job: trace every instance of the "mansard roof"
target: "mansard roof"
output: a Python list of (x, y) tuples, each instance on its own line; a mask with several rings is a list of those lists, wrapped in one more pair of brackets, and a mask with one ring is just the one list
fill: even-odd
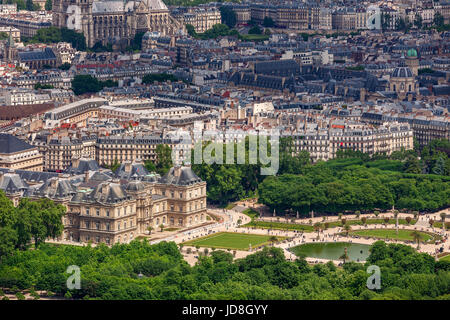
[(33, 195), (34, 196), (46, 197), (54, 199), (66, 198), (67, 197), (72, 196), (76, 193), (76, 189), (71, 183), (69, 179), (62, 179), (55, 177), (45, 181), (43, 185), (34, 190)]
[(164, 184), (183, 185), (181, 186), (191, 185), (202, 182), (202, 179), (198, 177), (190, 167), (172, 167), (167, 174), (160, 179), (159, 183)]
[(123, 179), (137, 178), (141, 178), (149, 174), (149, 173), (145, 167), (142, 163), (122, 163), (115, 173), (116, 177)]
[(33, 146), (22, 140), (21, 140), (10, 134), (2, 133), (0, 133), (0, 153), (7, 154), (15, 153), (24, 151), (35, 148), (35, 146)]
[(14, 193), (23, 191), (28, 188), (28, 185), (22, 180), (18, 174), (12, 173), (6, 173), (0, 176), (0, 189), (4, 191), (6, 193)]
[(109, 203), (115, 203), (124, 201), (130, 199), (130, 198), (124, 189), (120, 184), (111, 182), (105, 182), (100, 184), (87, 196), (87, 200), (92, 202)]
[(87, 171), (98, 171), (100, 168), (98, 164), (95, 160), (89, 159), (85, 159), (81, 158), (83, 159), (79, 159), (78, 163), (75, 167), (73, 165), (66, 170), (66, 173), (73, 174), (82, 174), (86, 172)]

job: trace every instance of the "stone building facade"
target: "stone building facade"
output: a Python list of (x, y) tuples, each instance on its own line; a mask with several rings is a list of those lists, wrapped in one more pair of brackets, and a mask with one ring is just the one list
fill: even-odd
[(81, 159), (69, 169), (64, 176), (44, 176), (39, 183), (32, 185), (25, 180), (26, 172), (6, 173), (0, 172), (0, 188), (17, 205), (21, 197), (27, 197), (33, 200), (48, 198), (65, 206), (67, 210), (63, 218), (64, 230), (61, 240), (86, 243), (90, 242), (111, 245), (115, 243), (127, 243), (139, 236), (159, 231), (161, 226), (165, 227), (186, 228), (204, 224), (209, 220), (206, 208), (206, 184), (188, 167), (175, 167), (162, 177), (148, 172), (141, 162), (125, 162), (115, 173), (108, 170), (99, 170), (92, 164), (93, 160)]
[(59, 27), (67, 27), (83, 33), (86, 38), (87, 46), (92, 47), (98, 42), (104, 45), (111, 44), (122, 46), (129, 45), (137, 33), (151, 31), (157, 31), (164, 35), (174, 35), (179, 29), (184, 30), (184, 26), (182, 25), (169, 14), (169, 11), (165, 4), (160, 0), (123, 1), (109, 0), (102, 1), (86, 0), (53, 0), (53, 25)]

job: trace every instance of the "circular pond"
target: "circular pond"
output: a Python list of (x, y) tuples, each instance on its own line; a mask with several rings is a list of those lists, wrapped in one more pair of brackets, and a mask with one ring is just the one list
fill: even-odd
[(340, 258), (344, 253), (346, 247), (347, 249), (347, 254), (350, 260), (355, 262), (364, 261), (368, 258), (369, 254), (370, 245), (361, 244), (355, 243), (351, 243), (339, 242), (335, 243), (330, 242), (328, 243), (310, 243), (304, 244), (291, 248), (291, 251), (296, 255), (303, 255), (307, 257), (334, 260), (340, 260)]

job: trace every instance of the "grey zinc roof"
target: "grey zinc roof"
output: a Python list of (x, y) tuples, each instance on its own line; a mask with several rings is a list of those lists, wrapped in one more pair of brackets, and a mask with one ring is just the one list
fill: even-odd
[(6, 193), (11, 193), (20, 192), (28, 188), (28, 185), (22, 180), (18, 174), (6, 173), (0, 177), (0, 189), (2, 190)]
[(100, 168), (98, 164), (95, 160), (90, 160), (80, 159), (77, 167), (72, 167), (74, 166), (69, 167), (66, 171), (66, 173), (75, 174), (81, 174), (86, 172), (87, 171), (96, 171), (100, 169)]
[(183, 167), (179, 168), (180, 172), (179, 171), (179, 175), (176, 175), (176, 168), (172, 167), (167, 174), (160, 179), (159, 183), (165, 184), (184, 185), (191, 185), (197, 183), (202, 182), (201, 178), (198, 177), (193, 171), (190, 167)]
[(46, 197), (54, 199), (64, 198), (72, 196), (76, 193), (76, 189), (71, 183), (68, 179), (60, 179), (55, 177), (44, 182), (41, 187), (38, 188), (34, 191), (33, 195), (42, 197)]
[(6, 154), (19, 152), (35, 148), (35, 146), (33, 146), (24, 141), (19, 139), (12, 135), (3, 133), (0, 133), (0, 153), (2, 153)]
[(56, 61), (56, 56), (51, 48), (46, 48), (43, 50), (28, 51), (20, 52), (18, 54), (21, 61), (27, 61), (46, 60), (50, 60), (55, 59)]
[(124, 11), (124, 2), (119, 0), (120, 1), (94, 1), (93, 4), (92, 9), (92, 13), (96, 13), (113, 12), (120, 12)]
[(87, 197), (89, 201), (104, 203), (115, 203), (123, 201), (129, 199), (129, 197), (126, 192), (121, 185), (116, 183), (105, 182), (98, 185)]
[(116, 176), (123, 179), (137, 178), (141, 178), (149, 174), (144, 165), (140, 163), (132, 163), (131, 165), (131, 169), (130, 171), (126, 171), (126, 166), (123, 162), (115, 173)]

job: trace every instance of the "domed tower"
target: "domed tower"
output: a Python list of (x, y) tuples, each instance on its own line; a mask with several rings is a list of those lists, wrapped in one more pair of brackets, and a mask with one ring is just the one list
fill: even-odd
[(412, 48), (407, 51), (406, 61), (405, 59), (405, 61), (406, 65), (410, 68), (414, 75), (415, 76), (417, 76), (418, 75), (419, 63), (418, 55), (416, 49)]
[(404, 57), (402, 59), (391, 75), (389, 82), (390, 86), (390, 91), (397, 92), (398, 98), (402, 100), (406, 98), (408, 94), (416, 92), (418, 88), (418, 84), (413, 73), (411, 69), (406, 65)]

